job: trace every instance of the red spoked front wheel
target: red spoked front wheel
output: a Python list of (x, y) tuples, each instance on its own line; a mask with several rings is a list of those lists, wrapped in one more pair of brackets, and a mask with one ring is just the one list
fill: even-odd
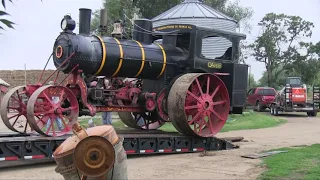
[(1, 114), (1, 118), (6, 127), (11, 130), (17, 132), (24, 134), (30, 133), (32, 131), (30, 126), (27, 120), (27, 102), (29, 98), (26, 93), (26, 89), (25, 86), (18, 86), (8, 91), (3, 98), (1, 104), (1, 108), (0, 112)]
[(32, 128), (40, 134), (48, 136), (62, 136), (66, 134), (72, 130), (72, 126), (76, 123), (78, 119), (79, 109), (78, 102), (75, 96), (72, 91), (65, 87), (61, 86), (52, 86), (44, 86), (38, 89), (33, 93), (28, 102), (27, 107), (27, 114), (28, 120)]
[(199, 73), (192, 73), (190, 74), (186, 74), (178, 78), (174, 83), (168, 95), (168, 110), (169, 118), (177, 130), (184, 134), (193, 135), (204, 137), (211, 137), (218, 133), (223, 127), (228, 117), (230, 106), (230, 102), (227, 88), (221, 79), (215, 75)]

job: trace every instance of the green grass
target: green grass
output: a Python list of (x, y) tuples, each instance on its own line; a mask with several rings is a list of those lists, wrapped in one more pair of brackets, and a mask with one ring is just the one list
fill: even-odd
[(259, 179), (311, 179), (320, 179), (320, 144), (314, 144), (316, 145), (302, 147), (288, 148), (282, 148), (276, 150), (289, 150), (285, 153), (278, 154), (264, 158), (263, 164), (268, 170), (260, 175)]
[[(240, 115), (236, 115), (234, 114), (229, 116), (230, 121), (227, 121), (221, 132), (225, 132), (238, 130), (255, 129), (273, 127), (277, 126), (286, 122), (286, 120), (280, 119), (276, 117), (267, 115), (251, 111), (249, 112), (245, 112), (244, 114)], [(160, 130), (170, 132), (177, 132), (177, 131), (171, 123), (165, 123), (160, 129)], [(116, 129), (129, 129), (120, 121), (115, 121), (114, 120), (113, 125)], [(93, 118), (95, 125), (102, 125), (102, 119), (100, 118)], [(87, 123), (89, 119), (84, 119), (80, 121), (80, 123), (83, 127), (87, 128)]]
[(248, 111), (250, 112), (245, 112), (241, 115), (235, 114), (230, 115), (229, 117), (231, 120), (226, 122), (226, 123), (221, 132), (225, 132), (239, 130), (259, 129), (264, 128), (275, 127), (288, 121), (272, 116), (261, 113), (254, 112), (252, 111)]

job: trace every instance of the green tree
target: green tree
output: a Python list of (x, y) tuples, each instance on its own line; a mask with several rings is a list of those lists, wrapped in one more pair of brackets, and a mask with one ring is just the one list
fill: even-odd
[[(130, 38), (131, 34), (131, 24), (130, 19), (132, 19), (134, 14), (134, 13), (138, 13), (138, 9), (134, 8), (132, 0), (105, 0), (104, 4), (103, 5), (107, 11), (107, 17), (109, 26), (108, 27), (108, 34), (109, 36), (113, 29), (112, 23), (113, 25), (113, 22), (120, 19), (125, 20), (124, 24), (126, 28), (125, 31)], [(91, 31), (94, 33), (98, 33), (100, 22), (100, 10), (96, 10), (93, 14), (93, 19), (91, 25)]]
[[(16, 24), (15, 23), (9, 20), (2, 16), (10, 16), (10, 14), (6, 12), (6, 2), (9, 1), (11, 3), (13, 3), (13, 0), (1, 0), (2, 6), (4, 7), (4, 11), (1, 11), (0, 9), (0, 30), (4, 30), (4, 26), (2, 25), (4, 25), (9, 28), (14, 29), (14, 26), (12, 26)], [(41, 1), (42, 3), (42, 0)]]
[(309, 43), (305, 43), (301, 42), (300, 45), (301, 52), (307, 52), (303, 54), (297, 51), (293, 57), (296, 60), (294, 61), (288, 65), (287, 69), (290, 71), (294, 71), (295, 72), (301, 77), (303, 82), (309, 85), (313, 85), (318, 82), (319, 77), (320, 61), (320, 57), (319, 59), (320, 53), (320, 42), (316, 43), (317, 44)]
[(313, 23), (305, 20), (298, 16), (289, 16), (284, 14), (280, 14), (269, 13), (257, 24), (261, 27), (262, 35), (258, 36), (254, 43), (248, 46), (252, 49), (252, 54), (257, 61), (264, 63), (266, 68), (267, 74), (267, 82), (268, 86), (272, 87), (272, 82), (275, 82), (276, 79), (291, 63), (295, 61), (296, 56), (299, 45), (298, 45), (300, 37), (311, 37), (312, 33)]
[(249, 75), (248, 86), (248, 91), (250, 89), (258, 86), (258, 83), (255, 81), (254, 76), (251, 72)]
[[(3, 6), (5, 10), (3, 11), (0, 10), (0, 23), (1, 21), (0, 26), (0, 30), (4, 30), (4, 25), (9, 28), (10, 28), (14, 29), (13, 25), (15, 24), (12, 21), (8, 20), (4, 17), (2, 16), (9, 16), (9, 15), (6, 11), (6, 0), (2, 0), (2, 6)], [(8, 0), (8, 1), (12, 3), (12, 0)], [(2, 22), (3, 25), (1, 25)]]

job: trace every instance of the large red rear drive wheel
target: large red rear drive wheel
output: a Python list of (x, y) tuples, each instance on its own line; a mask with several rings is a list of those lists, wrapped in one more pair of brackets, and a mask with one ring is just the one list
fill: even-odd
[(72, 130), (72, 126), (76, 123), (78, 119), (79, 109), (78, 102), (74, 94), (68, 88), (61, 86), (50, 86), (44, 86), (38, 89), (33, 93), (28, 102), (27, 107), (27, 114), (28, 120), (32, 128), (40, 134), (48, 136), (62, 136), (66, 134)]
[(202, 73), (189, 73), (191, 74), (186, 74), (178, 78), (174, 83), (168, 95), (168, 110), (169, 118), (172, 122), (172, 123), (178, 131), (184, 134), (203, 137), (211, 137), (218, 133), (223, 127), (227, 120), (230, 108), (230, 102), (227, 88), (221, 79), (215, 75)]

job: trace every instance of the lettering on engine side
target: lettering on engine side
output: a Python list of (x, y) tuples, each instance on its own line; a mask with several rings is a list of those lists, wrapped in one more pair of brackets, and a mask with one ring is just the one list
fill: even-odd
[(222, 63), (210, 62), (208, 62), (207, 65), (209, 68), (220, 69), (222, 68)]

